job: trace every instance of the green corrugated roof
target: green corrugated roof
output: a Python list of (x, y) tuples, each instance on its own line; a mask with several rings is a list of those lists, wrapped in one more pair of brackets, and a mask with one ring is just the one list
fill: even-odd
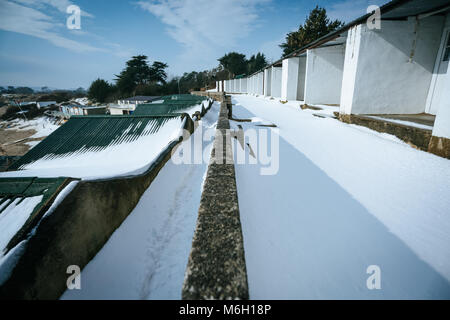
[(155, 104), (157, 103), (149, 104), (144, 104), (138, 105), (132, 115), (160, 115), (177, 113), (181, 113), (191, 108), (196, 105), (200, 104), (202, 102), (184, 102), (180, 103), (167, 103)]
[(0, 204), (3, 208), (0, 210), (0, 214), (10, 205), (14, 205), (13, 202), (16, 198), (22, 201), (27, 198), (41, 195), (43, 196), (40, 202), (32, 210), (27, 220), (10, 241), (7, 246), (8, 251), (20, 242), (31, 230), (36, 224), (45, 212), (46, 208), (48, 208), (50, 200), (55, 197), (70, 180), (71, 179), (63, 177), (54, 178), (20, 177), (16, 178), (0, 178)]
[(202, 101), (207, 99), (207, 97), (194, 95), (188, 94), (178, 94), (174, 95), (171, 95), (163, 96), (156, 100), (163, 100), (166, 102), (171, 100), (175, 100), (194, 101)]
[(33, 162), (45, 157), (50, 159), (62, 154), (69, 154), (78, 151), (83, 150), (83, 152), (94, 151), (100, 151), (109, 146), (134, 141), (143, 135), (147, 135), (155, 133), (170, 119), (177, 118), (181, 118), (182, 114), (172, 114), (170, 115), (145, 115), (141, 116), (137, 115), (109, 116), (72, 116), (70, 120), (56, 130), (7, 169), (10, 170), (18, 170), (25, 165)]

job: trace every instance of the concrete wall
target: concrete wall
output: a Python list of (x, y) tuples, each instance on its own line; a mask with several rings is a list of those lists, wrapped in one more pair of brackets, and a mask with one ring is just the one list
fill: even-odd
[(264, 72), (260, 72), (257, 74), (258, 78), (258, 87), (257, 94), (259, 95), (263, 95), (264, 93)]
[(304, 99), (306, 104), (339, 104), (340, 102), (343, 72), (345, 52), (345, 45), (337, 45), (339, 46), (334, 46), (312, 49), (307, 51), (305, 84), (304, 93)]
[(228, 118), (231, 110), (231, 99), (227, 96), (221, 106), (213, 148), (201, 198), (196, 228), (193, 239), (182, 289), (182, 299), (186, 300), (213, 299), (236, 299), (243, 300), (249, 299), (248, 284), (241, 223), (231, 143), (230, 126)]
[(306, 57), (291, 57), (293, 58), (284, 59), (282, 63), (282, 70), (281, 93), (281, 100), (285, 101), (292, 100), (303, 100), (304, 94), (304, 83), (306, 67)]
[(265, 97), (270, 96), (271, 96), (271, 85), (272, 73), (272, 69), (270, 68), (268, 68), (264, 70), (264, 95)]
[(413, 18), (403, 21), (383, 21), (380, 30), (369, 30), (365, 24), (356, 26), (349, 31), (346, 46), (343, 79), (341, 95), (341, 113), (350, 114), (411, 114), (424, 112), (436, 56), (440, 43), (444, 19), (441, 15), (423, 19), (418, 22)]

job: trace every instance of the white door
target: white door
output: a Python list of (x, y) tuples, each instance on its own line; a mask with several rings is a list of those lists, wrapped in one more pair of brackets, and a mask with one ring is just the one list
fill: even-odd
[(440, 103), (441, 93), (443, 89), (443, 83), (444, 77), (447, 72), (447, 70), (450, 58), (450, 29), (445, 29), (443, 35), (441, 45), (438, 55), (438, 59), (437, 59), (433, 77), (430, 88), (430, 92), (429, 94), (430, 100), (428, 108), (428, 113), (436, 115)]

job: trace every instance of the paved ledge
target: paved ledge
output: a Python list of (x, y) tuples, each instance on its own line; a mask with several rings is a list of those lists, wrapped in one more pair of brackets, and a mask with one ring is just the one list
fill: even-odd
[(197, 223), (182, 290), (182, 299), (249, 299), (242, 231), (240, 221), (234, 164), (231, 149), (231, 136), (229, 130), (228, 109), (229, 105), (224, 97), (219, 116), (214, 145), (201, 199)]
[(432, 130), (423, 129), (397, 123), (390, 122), (359, 115), (347, 115), (336, 112), (335, 114), (340, 121), (351, 124), (355, 124), (367, 127), (379, 132), (392, 134), (414, 147), (424, 151), (428, 151), (428, 148), (432, 134)]

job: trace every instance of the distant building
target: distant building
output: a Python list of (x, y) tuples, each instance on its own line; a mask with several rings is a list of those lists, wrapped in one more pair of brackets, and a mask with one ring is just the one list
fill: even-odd
[(124, 99), (118, 100), (118, 105), (121, 106), (128, 106), (132, 108), (133, 111), (135, 109), (137, 105), (151, 102), (160, 98), (160, 96), (134, 96), (136, 97), (132, 97)]
[(106, 111), (107, 107), (105, 106), (96, 107), (94, 106), (87, 106), (72, 104), (70, 105), (64, 105), (60, 106), (60, 110), (64, 116), (65, 118), (69, 118), (73, 115), (102, 115), (106, 114)]
[(112, 105), (112, 104), (108, 106), (108, 108), (109, 114), (114, 115), (128, 115), (133, 114), (133, 113), (136, 108), (136, 106), (134, 105)]
[(39, 101), (41, 102), (37, 102), (37, 107), (38, 109), (43, 108), (49, 107), (50, 106), (55, 105), (58, 103), (55, 101)]

